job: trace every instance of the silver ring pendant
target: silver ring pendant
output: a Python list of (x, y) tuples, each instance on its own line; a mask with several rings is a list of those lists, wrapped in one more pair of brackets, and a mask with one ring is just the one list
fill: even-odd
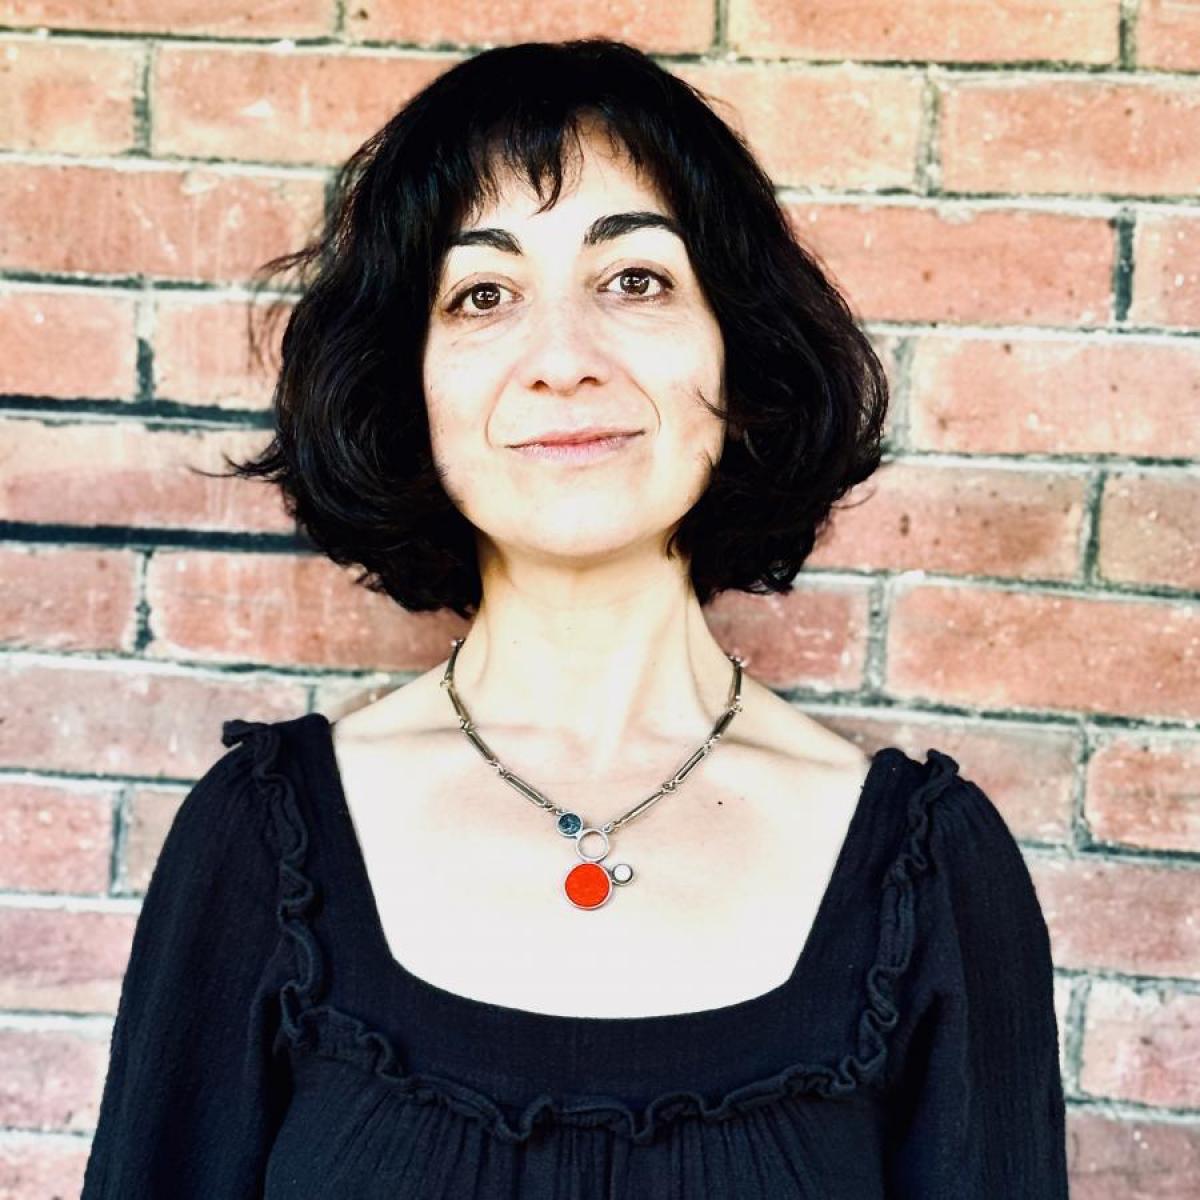
[[(575, 907), (586, 910), (593, 910), (606, 904), (611, 897), (614, 885), (625, 885), (633, 880), (633, 868), (627, 863), (616, 864), (610, 869), (601, 863), (611, 850), (608, 835), (601, 829), (587, 826), (574, 814), (564, 814), (559, 819), (560, 832), (574, 837), (577, 853), (582, 862), (567, 872), (563, 880), (563, 889), (568, 899)], [(603, 839), (603, 847), (598, 854), (588, 855), (583, 846), (583, 838), (592, 833)], [(573, 833), (567, 834), (566, 829), (575, 826), (577, 821), (578, 826)], [(573, 817), (573, 821), (564, 821), (564, 817)]]

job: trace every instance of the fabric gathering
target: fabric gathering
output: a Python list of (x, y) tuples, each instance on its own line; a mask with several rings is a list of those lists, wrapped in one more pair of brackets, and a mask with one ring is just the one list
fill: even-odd
[(563, 1017), (484, 1003), (430, 985), (389, 955), (339, 781), (324, 714), (276, 722), (226, 721), (226, 752), (192, 789), (174, 821), (145, 898), (114, 1031), (112, 1061), (82, 1200), (262, 1196), (269, 1200), (328, 1197), (563, 1200), (626, 1196), (850, 1200), (1062, 1200), (1067, 1194), (1063, 1105), (1047, 930), (1020, 850), (991, 800), (936, 749), (921, 764), (892, 746), (876, 753), (814, 924), (791, 978), (764, 996), (714, 1010), (640, 1018)]

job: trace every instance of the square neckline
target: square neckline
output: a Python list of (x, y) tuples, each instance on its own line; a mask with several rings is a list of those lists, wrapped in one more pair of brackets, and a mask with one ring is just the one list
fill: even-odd
[(369, 952), (381, 965), (381, 969), (396, 975), (431, 1003), (456, 1009), (461, 1013), (547, 1031), (573, 1029), (603, 1031), (680, 1027), (692, 1024), (709, 1024), (758, 1013), (776, 1001), (783, 1000), (803, 976), (838, 896), (845, 890), (847, 865), (865, 827), (867, 813), (877, 790), (886, 794), (897, 773), (885, 769), (901, 751), (892, 745), (878, 749), (870, 757), (868, 770), (860, 787), (850, 821), (803, 944), (786, 979), (762, 993), (723, 1005), (679, 1012), (625, 1016), (602, 1016), (545, 1012), (481, 999), (442, 987), (409, 969), (393, 951), (387, 937), (359, 835), (349, 806), (333, 740), (333, 722), (319, 710), (308, 715), (318, 726), (315, 759), (333, 798), (335, 823), (353, 868), (352, 878), (340, 882), (354, 891), (359, 907), (368, 917)]

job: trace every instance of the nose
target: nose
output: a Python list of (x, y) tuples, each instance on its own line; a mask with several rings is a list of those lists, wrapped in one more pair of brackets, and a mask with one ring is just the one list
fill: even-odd
[(586, 383), (603, 384), (609, 381), (612, 366), (597, 337), (596, 318), (579, 299), (556, 294), (537, 303), (525, 331), (526, 345), (520, 361), (518, 373), (522, 386), (530, 390), (545, 388), (555, 393), (570, 394)]

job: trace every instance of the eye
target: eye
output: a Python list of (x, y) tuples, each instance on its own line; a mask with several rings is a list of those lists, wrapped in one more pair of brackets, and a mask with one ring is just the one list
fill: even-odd
[[(456, 293), (445, 310), (448, 314), (457, 314), (468, 319), (475, 319), (496, 311), (500, 304), (499, 293), (510, 290), (494, 281), (485, 280), (472, 283)], [(665, 275), (644, 267), (625, 267), (612, 276), (608, 282), (633, 280), (633, 289), (620, 288), (619, 294), (639, 302), (650, 302), (662, 299), (675, 286)], [(648, 294), (647, 290), (651, 283), (657, 283), (659, 290)]]
[[(468, 286), (457, 293), (447, 307), (446, 312), (453, 313), (461, 311), (466, 300), (474, 299), (482, 294), (490, 296), (506, 289), (493, 281), (481, 281)], [(475, 316), (492, 311), (495, 305), (487, 304), (482, 309), (482, 313), (463, 312), (467, 316)]]
[[(666, 294), (673, 286), (668, 278), (659, 273), (643, 267), (625, 267), (614, 276), (610, 282), (632, 279), (636, 282), (633, 291), (621, 289), (621, 294), (637, 299), (656, 300)], [(656, 282), (660, 289), (657, 293), (646, 295), (650, 280)]]

